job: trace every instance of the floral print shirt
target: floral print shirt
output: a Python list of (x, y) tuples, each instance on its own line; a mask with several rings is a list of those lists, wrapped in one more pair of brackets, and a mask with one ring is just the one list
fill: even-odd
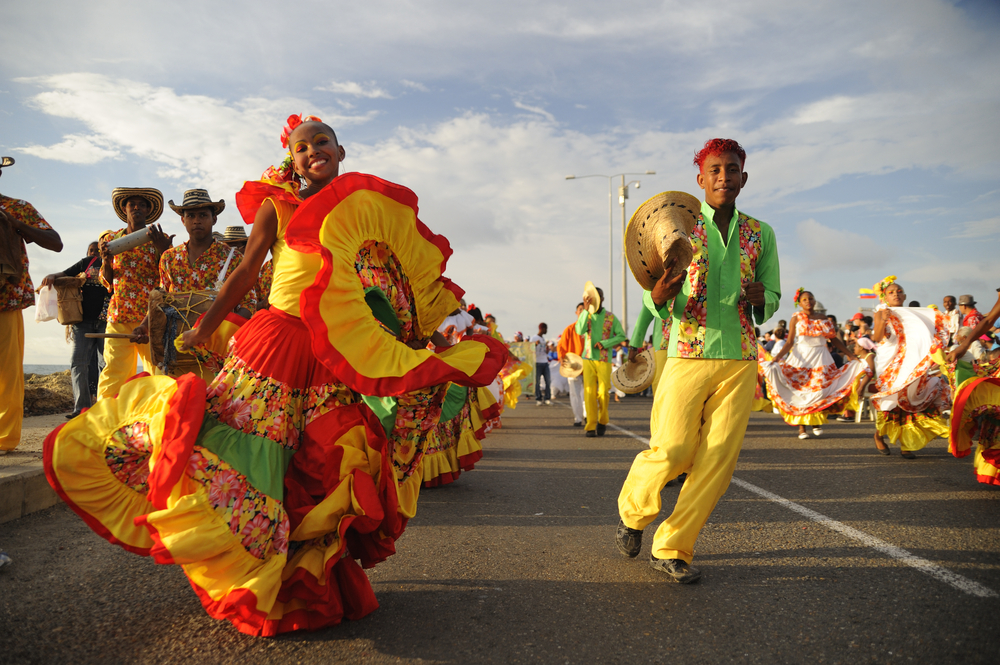
[[(20, 239), (23, 272), (19, 280), (12, 281), (0, 276), (0, 311), (18, 311), (35, 305), (34, 288), (29, 273), (29, 261), (24, 240)], [(0, 195), (0, 208), (19, 221), (32, 227), (44, 230), (52, 230), (51, 226), (45, 221), (31, 204), (25, 201)]]
[[(163, 253), (159, 262), (160, 287), (168, 292), (184, 292), (204, 290), (214, 290), (221, 271), (229, 256), (231, 250), (222, 243), (215, 242), (196, 259), (194, 266), (190, 264), (187, 241), (179, 246), (170, 249)], [(255, 289), (250, 289), (240, 303), (240, 307), (245, 307), (251, 312), (255, 311), (256, 299)], [(230, 276), (243, 259), (243, 255), (236, 250), (225, 274)]]
[[(113, 282), (109, 284), (102, 275), (101, 282), (112, 294), (108, 309), (107, 322), (112, 323), (140, 323), (147, 315), (149, 291), (157, 286), (159, 281), (158, 272), (159, 253), (152, 242), (148, 242), (113, 257)], [(109, 231), (102, 235), (100, 241), (117, 239), (129, 233), (126, 227), (113, 232)]]
[(256, 287), (256, 292), (258, 300), (267, 300), (270, 293), (273, 276), (273, 264), (271, 259), (268, 259), (261, 268), (258, 281)]
[(619, 319), (602, 307), (601, 310), (592, 315), (586, 309), (582, 311), (576, 325), (576, 332), (584, 338), (584, 346), (582, 355), (583, 359), (597, 360), (603, 362), (609, 362), (609, 350), (627, 339)]
[[(688, 269), (688, 277), (677, 297), (660, 307), (654, 305), (649, 290), (644, 293), (643, 302), (659, 319), (672, 320), (668, 345), (668, 357), (757, 360), (757, 345), (754, 333), (754, 323), (761, 324), (770, 318), (778, 308), (780, 297), (779, 265), (775, 237), (771, 226), (735, 210), (729, 226), (727, 243), (723, 241), (720, 231), (714, 220), (714, 210), (704, 202), (691, 236), (694, 254)], [(752, 306), (742, 297), (742, 290), (751, 282), (762, 282), (765, 290), (765, 307)]]

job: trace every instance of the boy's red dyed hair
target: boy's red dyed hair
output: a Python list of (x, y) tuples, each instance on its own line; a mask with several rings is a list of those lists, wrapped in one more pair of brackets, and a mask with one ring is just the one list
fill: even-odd
[(730, 139), (715, 138), (706, 142), (702, 150), (696, 153), (693, 162), (701, 171), (705, 160), (709, 156), (717, 156), (728, 152), (732, 152), (737, 154), (740, 160), (741, 170), (745, 164), (746, 152), (737, 141)]

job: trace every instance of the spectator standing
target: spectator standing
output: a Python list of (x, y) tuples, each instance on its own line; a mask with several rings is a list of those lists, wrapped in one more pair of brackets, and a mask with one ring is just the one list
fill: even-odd
[[(536, 404), (540, 405), (545, 404), (551, 404), (551, 384), (546, 341), (544, 336), (547, 332), (547, 324), (543, 322), (538, 325), (538, 334), (531, 337), (529, 341), (534, 343), (535, 353), (536, 375), (536, 390), (535, 394)], [(541, 383), (544, 377), (545, 384), (544, 393), (541, 387)]]
[(106, 329), (106, 304), (110, 294), (99, 280), (102, 262), (99, 252), (99, 244), (95, 241), (88, 246), (87, 256), (63, 271), (47, 275), (42, 282), (43, 286), (52, 285), (56, 278), (71, 277), (83, 274), (86, 280), (82, 286), (82, 322), (70, 326), (70, 335), (72, 343), (71, 374), (74, 402), (73, 411), (66, 418), (73, 418), (80, 414), (83, 410), (92, 406), (92, 385), (97, 377), (91, 376), (91, 372), (98, 364), (98, 357), (103, 354), (103, 339), (87, 338), (86, 333), (104, 333)]
[(955, 343), (955, 336), (961, 326), (961, 315), (956, 307), (957, 303), (955, 296), (951, 295), (947, 295), (942, 299), (942, 304), (944, 308), (944, 312), (946, 328), (949, 334), (949, 339), (951, 343)]
[[(62, 251), (62, 242), (58, 233), (47, 223), (29, 202), (0, 195), (0, 244), (13, 251), (12, 261), (20, 261), (20, 265), (8, 266), (15, 273), (0, 275), (0, 456), (16, 448), (20, 441), (23, 416), (24, 382), (23, 369), (24, 343), (24, 330), (22, 310), (35, 304), (33, 286), (29, 273), (29, 260), (25, 244), (33, 242), (46, 249), (56, 252)], [(9, 157), (1, 157), (0, 169), (14, 165), (14, 160)]]
[(961, 295), (958, 302), (958, 307), (962, 317), (962, 327), (975, 328), (984, 317), (975, 307), (976, 303), (972, 295)]

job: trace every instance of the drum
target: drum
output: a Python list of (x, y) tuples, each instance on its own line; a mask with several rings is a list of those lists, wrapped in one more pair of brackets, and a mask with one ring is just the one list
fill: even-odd
[(218, 294), (216, 291), (175, 292), (169, 293), (156, 289), (150, 291), (148, 317), (149, 334), (152, 362), (167, 375), (176, 376), (190, 372), (200, 374), (202, 364), (190, 353), (177, 351), (173, 342), (185, 332), (193, 328), (200, 316), (208, 311)]

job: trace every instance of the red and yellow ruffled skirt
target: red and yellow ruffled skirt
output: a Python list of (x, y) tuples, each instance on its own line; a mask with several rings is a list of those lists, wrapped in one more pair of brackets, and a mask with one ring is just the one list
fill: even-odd
[(935, 406), (923, 412), (916, 413), (905, 411), (900, 406), (888, 411), (876, 410), (876, 425), (877, 433), (888, 440), (891, 445), (899, 442), (902, 451), (914, 451), (922, 449), (933, 439), (939, 437), (947, 438), (949, 433), (949, 426), (946, 418), (942, 416)]
[(949, 450), (955, 457), (964, 457), (970, 454), (973, 442), (977, 442), (974, 460), (975, 473), (978, 481), (985, 484), (1000, 485), (1000, 378), (974, 378), (965, 381), (956, 391), (955, 396), (950, 435)]
[(394, 552), (394, 543), (405, 528), (406, 518), (399, 514), (395, 479), (385, 433), (375, 415), (310, 354), (309, 333), (299, 319), (274, 310), (258, 312), (235, 336), (233, 354), (210, 388), (199, 377), (139, 377), (127, 383), (117, 397), (104, 400), (48, 436), (43, 459), (48, 480), (64, 500), (101, 536), (133, 552), (181, 566), (209, 615), (229, 621), (243, 633), (266, 636), (299, 629), (314, 629), (365, 616), (379, 606), (363, 569), (376, 564)]

